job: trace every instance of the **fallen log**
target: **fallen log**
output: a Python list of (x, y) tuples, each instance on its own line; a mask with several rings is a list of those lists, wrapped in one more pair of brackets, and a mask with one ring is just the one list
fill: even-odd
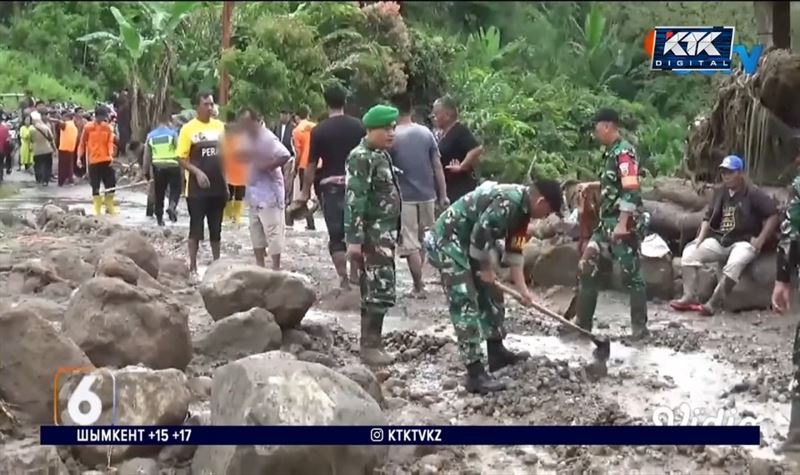
[(706, 185), (699, 191), (695, 189), (689, 180), (677, 178), (661, 178), (652, 189), (644, 191), (642, 195), (644, 199), (662, 202), (668, 202), (679, 205), (691, 211), (700, 211), (704, 209), (711, 200), (713, 192), (713, 188)]
[(650, 230), (658, 234), (670, 244), (670, 248), (675, 252), (683, 249), (685, 245), (696, 237), (704, 216), (704, 211), (698, 211), (692, 212), (674, 203), (649, 200), (643, 200), (644, 208), (650, 215)]

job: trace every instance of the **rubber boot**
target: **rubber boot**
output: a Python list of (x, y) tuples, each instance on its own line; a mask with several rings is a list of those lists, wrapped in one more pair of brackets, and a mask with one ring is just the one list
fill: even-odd
[(683, 294), (681, 298), (670, 302), (670, 307), (677, 311), (685, 311), (690, 310), (698, 303), (696, 293), (699, 268), (691, 266), (682, 266)]
[(584, 329), (591, 332), (593, 327), (593, 319), (596, 308), (598, 296), (599, 293), (593, 278), (582, 278), (579, 287), (578, 292), (576, 316), (577, 316), (577, 324)]
[(776, 451), (779, 453), (785, 453), (789, 452), (794, 453), (800, 452), (800, 395), (796, 395), (791, 398), (790, 420), (789, 427), (786, 439)]
[(529, 358), (531, 353), (527, 352), (522, 352), (516, 353), (504, 347), (502, 339), (496, 340), (487, 340), (487, 348), (489, 371), (493, 372), (507, 366), (512, 365)]
[(736, 282), (724, 275), (717, 285), (710, 299), (704, 304), (702, 306), (699, 313), (704, 316), (713, 316), (721, 307), (724, 300), (736, 284)]
[(107, 216), (108, 215), (114, 215), (116, 214), (114, 202), (114, 195), (112, 194), (106, 194), (105, 197), (104, 201)]
[(93, 212), (95, 216), (99, 216), (101, 214), (102, 208), (102, 197), (98, 195), (99, 196), (94, 196), (92, 197), (93, 207)]
[(232, 215), (233, 222), (238, 225), (240, 223), (243, 205), (243, 203), (240, 199), (233, 202), (233, 206), (231, 211)]
[(648, 316), (647, 315), (647, 297), (645, 288), (640, 290), (631, 291), (630, 296), (631, 339), (635, 340), (639, 340), (647, 337), (649, 334), (647, 327)]
[(495, 379), (486, 373), (483, 363), (481, 361), (477, 361), (467, 366), (467, 379), (465, 385), (466, 390), (471, 393), (487, 394), (487, 393), (505, 390), (507, 386), (502, 382)]
[(385, 313), (367, 313), (362, 310), (361, 323), (360, 356), (362, 362), (369, 366), (385, 366), (394, 362), (394, 357), (383, 351), (382, 338), (382, 326)]

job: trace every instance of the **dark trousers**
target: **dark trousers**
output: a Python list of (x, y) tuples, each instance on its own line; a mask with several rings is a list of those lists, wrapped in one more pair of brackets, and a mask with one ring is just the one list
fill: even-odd
[(86, 173), (87, 166), (85, 162), (85, 157), (81, 160), (82, 162), (82, 166), (78, 166), (77, 162), (79, 157), (77, 155), (77, 151), (74, 156), (75, 157), (74, 164), (74, 168), (73, 168), (75, 176), (82, 178)]
[(328, 247), (331, 254), (338, 252), (345, 252), (347, 248), (345, 243), (344, 222), (345, 194), (345, 186), (341, 185), (328, 184), (319, 186), (321, 193), (320, 197), (323, 214), (329, 236), (329, 242)]
[(168, 204), (168, 209), (174, 212), (177, 206), (181, 193), (181, 175), (182, 171), (179, 166), (158, 167), (154, 165), (153, 170), (155, 202), (154, 205), (154, 214), (159, 219), (163, 218), (164, 206), (164, 198), (169, 187)]
[(92, 190), (92, 196), (100, 196), (100, 189), (101, 181), (106, 191), (107, 190), (116, 187), (116, 177), (110, 161), (88, 165), (88, 169), (89, 179)]
[[(315, 230), (315, 225), (313, 215), (309, 214), (306, 218), (306, 225), (307, 229), (311, 230)], [(304, 173), (305, 169), (299, 169), (299, 180), (301, 187), (304, 182)], [(314, 186), (318, 201), (320, 198), (318, 192), (318, 187), (315, 182)]]
[(52, 173), (52, 159), (53, 161), (52, 153), (34, 155), (34, 173), (37, 184), (46, 184), (50, 181)]
[[(4, 166), (6, 171), (10, 174), (12, 170), (13, 152), (13, 147), (9, 144), (3, 151), (0, 155), (4, 162)], [(0, 165), (2, 165), (2, 162), (0, 162)]]
[(58, 185), (61, 186), (68, 181), (73, 181), (75, 159), (75, 153), (66, 151), (58, 151)]

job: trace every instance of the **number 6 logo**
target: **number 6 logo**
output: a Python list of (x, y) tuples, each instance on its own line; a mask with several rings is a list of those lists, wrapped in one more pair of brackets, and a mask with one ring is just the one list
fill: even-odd
[[(59, 368), (54, 379), (54, 424), (59, 425), (59, 388), (59, 379), (62, 374), (88, 373), (83, 376), (77, 386), (71, 393), (67, 401), (67, 413), (73, 424), (84, 426), (95, 424), (100, 418), (103, 412), (103, 402), (99, 394), (92, 390), (93, 385), (98, 381), (100, 375), (96, 374), (94, 368), (68, 367), (70, 368)], [(105, 370), (111, 379), (112, 401), (112, 411), (111, 416), (112, 425), (116, 425), (116, 378), (112, 372)]]
[[(100, 397), (90, 389), (98, 377), (90, 374), (82, 378), (79, 384), (68, 400), (68, 414), (74, 423), (80, 425), (90, 425), (94, 423), (99, 419), (102, 412), (102, 402)], [(88, 403), (89, 408), (87, 412), (81, 411), (81, 403)]]

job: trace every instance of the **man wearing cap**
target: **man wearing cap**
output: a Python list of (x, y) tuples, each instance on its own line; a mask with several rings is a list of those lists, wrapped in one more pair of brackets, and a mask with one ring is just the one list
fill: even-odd
[(505, 239), (504, 263), (509, 265), (514, 286), (526, 301), (532, 301), (525, 282), (522, 251), (527, 238), (527, 230), (530, 220), (544, 218), (553, 213), (560, 215), (562, 200), (559, 183), (549, 180), (540, 180), (530, 185), (501, 184), (486, 182), (451, 205), (436, 221), (431, 230), (426, 233), (423, 245), (429, 263), (440, 271), (442, 284), (448, 299), (451, 320), (454, 326), (461, 359), (467, 369), (466, 389), (470, 392), (483, 394), (504, 389), (505, 385), (487, 374), (482, 361), (482, 343), (486, 341), (490, 372), (494, 371), (528, 357), (525, 353), (514, 353), (503, 346), (503, 323), (505, 315), (502, 292), (493, 285), (496, 279), (490, 256), (498, 239)]
[(390, 364), (394, 358), (382, 350), (382, 325), (387, 310), (395, 304), (395, 252), (399, 231), (401, 204), (400, 194), (392, 161), (388, 151), (392, 145), (398, 109), (383, 105), (376, 105), (361, 118), (367, 133), (359, 145), (350, 152), (346, 164), (346, 177), (344, 227), (348, 256), (352, 266), (359, 268), (359, 281), (361, 292), (361, 330), (360, 353), (362, 361), (370, 365), (377, 366)]
[[(723, 185), (716, 190), (708, 207), (696, 239), (685, 247), (681, 261), (683, 285), (683, 297), (669, 303), (672, 308), (679, 311), (693, 310), (705, 316), (710, 316), (717, 312), (725, 298), (733, 288), (744, 270), (758, 255), (770, 236), (774, 234), (779, 222), (776, 205), (766, 193), (749, 183), (744, 174), (742, 159), (734, 154), (723, 158), (720, 168)], [(697, 279), (700, 267), (707, 263), (724, 263), (722, 275), (710, 299), (702, 306), (698, 301)]]
[(644, 232), (645, 223), (639, 181), (639, 169), (634, 147), (621, 137), (618, 126), (620, 121), (617, 112), (611, 109), (600, 109), (594, 117), (594, 134), (597, 140), (606, 147), (603, 157), (604, 166), (600, 175), (599, 187), (601, 195), (599, 211), (599, 222), (592, 234), (580, 260), (577, 308), (578, 325), (591, 332), (599, 290), (598, 273), (598, 262), (601, 257), (611, 258), (620, 264), (624, 284), (629, 293), (632, 338), (637, 339), (647, 336), (647, 301), (645, 283), (641, 273), (639, 257), (639, 248)]
[[(792, 196), (787, 207), (780, 226), (780, 237), (777, 250), (776, 267), (776, 279), (772, 295), (772, 306), (777, 313), (782, 314), (790, 310), (792, 274), (796, 274), (798, 267), (798, 244), (800, 240), (800, 174), (792, 181)], [(791, 406), (788, 433), (784, 442), (778, 452), (800, 452), (800, 321), (796, 327), (794, 338), (792, 357), (794, 370), (791, 386)], [(796, 165), (800, 166), (800, 149), (794, 159)]]

